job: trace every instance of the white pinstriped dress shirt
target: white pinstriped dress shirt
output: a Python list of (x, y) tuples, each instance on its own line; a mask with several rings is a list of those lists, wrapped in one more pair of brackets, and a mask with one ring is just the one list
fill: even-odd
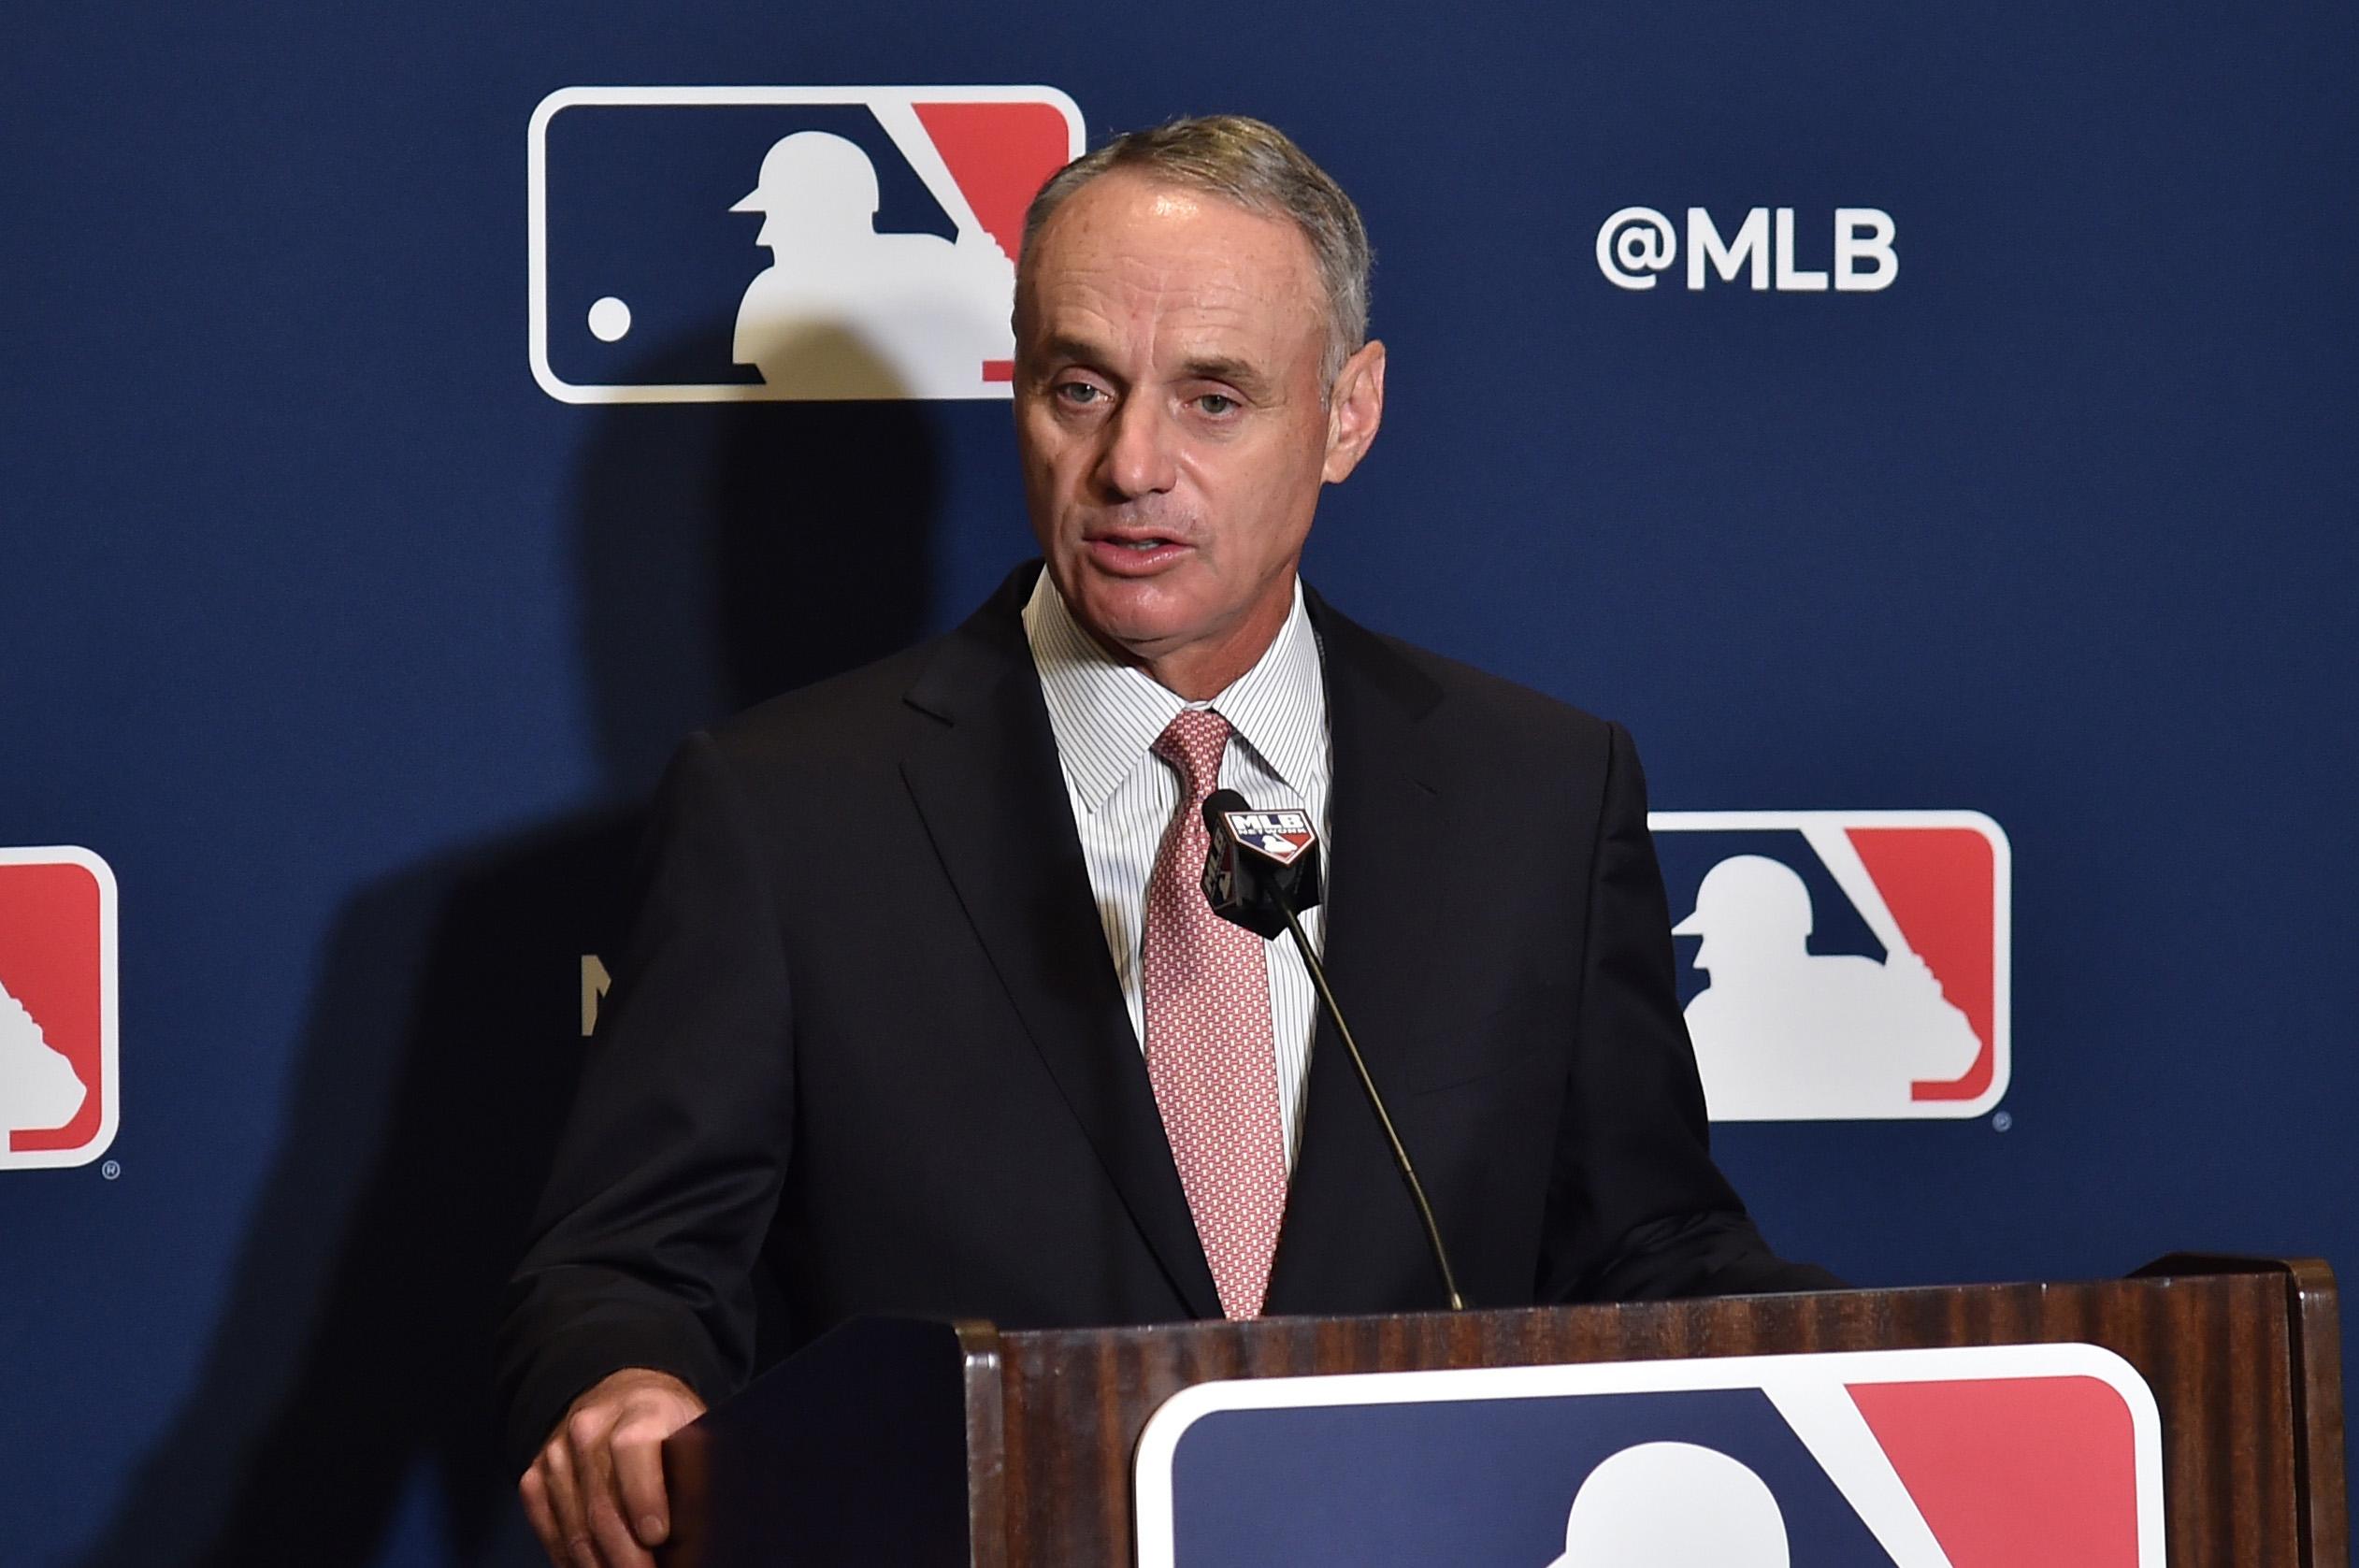
[[(1022, 617), (1040, 679), (1095, 900), (1135, 1035), (1144, 1049), (1144, 1012), (1141, 955), (1146, 892), (1161, 841), (1181, 800), (1179, 774), (1149, 750), (1174, 715), (1186, 707), (1211, 707), (1233, 726), (1218, 779), (1257, 808), (1304, 810), (1319, 834), (1322, 862), (1328, 857), (1331, 751), (1319, 653), (1297, 581), (1290, 612), (1273, 643), (1252, 669), (1208, 702), (1188, 703), (1138, 669), (1115, 662), (1078, 626), (1044, 569)], [(1291, 1172), (1299, 1141), (1302, 1095), (1317, 1014), (1315, 991), (1289, 937), (1265, 943), (1278, 1092), (1287, 1165)], [(1323, 909), (1303, 917), (1304, 935), (1323, 948)]]

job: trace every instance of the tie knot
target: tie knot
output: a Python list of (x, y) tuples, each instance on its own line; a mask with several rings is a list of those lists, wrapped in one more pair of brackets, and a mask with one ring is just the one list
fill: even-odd
[(1211, 709), (1185, 709), (1175, 715), (1155, 742), (1152, 751), (1178, 770), (1190, 798), (1200, 802), (1217, 786), (1221, 760), (1233, 728), (1226, 719)]

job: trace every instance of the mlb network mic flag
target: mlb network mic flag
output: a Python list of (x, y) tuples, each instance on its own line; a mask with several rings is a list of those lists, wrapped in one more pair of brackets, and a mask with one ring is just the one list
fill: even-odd
[(1290, 865), (1316, 843), (1316, 839), (1306, 813), (1297, 811), (1268, 812), (1244, 809), (1222, 813), (1238, 843), (1282, 867)]
[(2126, 1360), (2098, 1345), (2058, 1344), (1263, 1379), (1200, 1385), (1178, 1393), (1149, 1419), (1136, 1459), (1140, 1568), (1360, 1568), (1369, 1563), (1480, 1563), (1492, 1568), (2164, 1568), (2165, 1554), (2160, 1420), (2151, 1391)]
[(2009, 929), (2011, 852), (2006, 833), (1978, 812), (1814, 812), (1650, 813), (1677, 939), (1679, 994), (1711, 1116), (1718, 1121), (1958, 1118), (1988, 1113), (2006, 1093), (2011, 1072)]
[(1014, 272), (1026, 207), (1045, 179), (1084, 150), (1084, 122), (1072, 98), (1048, 86), (957, 87), (573, 87), (549, 94), (532, 114), (528, 135), (529, 358), (536, 381), (554, 397), (571, 403), (1008, 397), (1012, 389)]
[(1207, 802), (1208, 827), (1216, 809), (1220, 827), (1211, 833), (1202, 878), (1202, 888), (1215, 914), (1273, 942), (1286, 935), (1287, 909), (1298, 914), (1318, 904), (1322, 898), (1317, 837), (1307, 813), (1294, 810), (1263, 811), (1246, 807), (1219, 810), (1225, 802), (1242, 799), (1233, 790), (1216, 792)]

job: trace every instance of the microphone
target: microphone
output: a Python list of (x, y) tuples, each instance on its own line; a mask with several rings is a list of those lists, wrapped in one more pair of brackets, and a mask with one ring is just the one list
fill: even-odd
[(1215, 913), (1270, 941), (1289, 932), (1326, 1013), (1334, 1025), (1416, 1207), (1451, 1309), (1464, 1308), (1438, 1227), (1418, 1176), (1331, 990), (1320, 961), (1300, 925), (1299, 912), (1320, 904), (1323, 893), (1317, 836), (1306, 812), (1254, 810), (1235, 790), (1217, 789), (1207, 798), (1202, 812), (1210, 841), (1201, 884)]

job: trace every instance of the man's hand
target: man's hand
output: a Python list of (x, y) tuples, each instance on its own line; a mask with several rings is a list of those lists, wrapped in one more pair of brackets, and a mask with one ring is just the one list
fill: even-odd
[(525, 1515), (555, 1568), (654, 1568), (652, 1548), (669, 1538), (670, 1518), (660, 1458), (663, 1440), (704, 1412), (706, 1406), (686, 1385), (668, 1373), (634, 1368), (613, 1373), (576, 1398), (518, 1484)]

